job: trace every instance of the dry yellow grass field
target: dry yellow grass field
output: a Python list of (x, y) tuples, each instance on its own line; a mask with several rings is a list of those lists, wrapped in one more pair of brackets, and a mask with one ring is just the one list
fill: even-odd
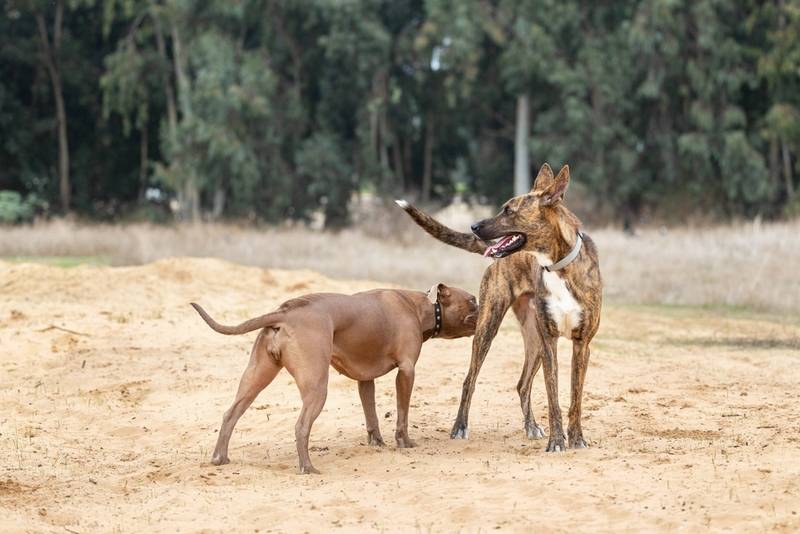
[[(0, 230), (0, 257), (78, 256), (115, 265), (138, 265), (174, 256), (215, 257), (246, 265), (287, 269), (310, 269), (334, 278), (373, 280), (426, 289), (438, 278), (476, 291), (488, 260), (451, 248), (428, 237), (396, 207), (385, 207), (359, 220), (358, 227), (333, 234), (304, 228), (259, 228), (220, 224), (157, 226), (145, 224), (89, 225), (58, 221), (29, 226), (7, 227)], [(670, 229), (641, 229), (634, 238), (614, 229), (587, 229), (599, 247), (607, 303), (664, 304), (742, 307), (800, 314), (800, 249), (797, 245), (800, 225), (799, 221), (772, 224), (744, 223), (726, 226)], [(446, 209), (437, 216), (454, 227), (467, 230), (470, 222), (489, 213), (487, 208), (467, 209)]]
[[(512, 319), (504, 322), (477, 383), (469, 441), (451, 441), (448, 436), (468, 362), (470, 340), (426, 342), (418, 367), (410, 421), (418, 449), (367, 447), (356, 384), (333, 372), (327, 403), (311, 434), (312, 456), (322, 476), (297, 476), (293, 429), (301, 404), (289, 374), (282, 373), (242, 418), (231, 441), (231, 464), (219, 468), (208, 464), (221, 417), (232, 398), (255, 334), (229, 338), (210, 331), (187, 304), (196, 299), (223, 321), (232, 322), (269, 310), (288, 297), (314, 291), (351, 292), (387, 284), (331, 279), (311, 271), (264, 270), (216, 260), (183, 258), (130, 267), (82, 266), (71, 268), (0, 262), (0, 528), (3, 532), (346, 531), (515, 531), (548, 530), (797, 532), (800, 528), (800, 322), (796, 315), (673, 306), (608, 305), (593, 350), (586, 387), (584, 429), (590, 449), (547, 455), (544, 442), (525, 439), (515, 386), (521, 367), (522, 340)], [(358, 260), (358, 249), (386, 246), (376, 239), (367, 243), (338, 242), (358, 273), (398, 275), (410, 263), (437, 263), (421, 279), (479, 276), (483, 260), (426, 246), (410, 247), (388, 258)], [(598, 235), (611, 288), (645, 284), (693, 266), (691, 251), (665, 250), (669, 262), (641, 279), (622, 274), (645, 252), (659, 253), (654, 235), (638, 237), (627, 259), (612, 257), (623, 237)], [(289, 262), (312, 255), (317, 237), (306, 231), (299, 242), (265, 232), (253, 237), (252, 262)], [(240, 234), (203, 228), (169, 230), (201, 247), (229, 246), (241, 253)], [(385, 436), (391, 436), (395, 416), (394, 377), (378, 380), (377, 401)], [(537, 419), (546, 426), (546, 404), (540, 375), (534, 383), (533, 404)], [(108, 242), (122, 247), (136, 243), (136, 227), (109, 231)], [(567, 406), (569, 363), (567, 345), (561, 345), (561, 406)], [(720, 287), (692, 296), (677, 288), (674, 300), (712, 298)], [(780, 273), (766, 272), (756, 286), (766, 291), (788, 268)], [(742, 304), (754, 295), (731, 288), (732, 304)], [(724, 250), (713, 231), (703, 241)], [(60, 237), (80, 241), (80, 227)], [(340, 269), (316, 255), (320, 268)], [(91, 255), (108, 253), (99, 249), (80, 252)], [(676, 265), (680, 251), (688, 258)]]

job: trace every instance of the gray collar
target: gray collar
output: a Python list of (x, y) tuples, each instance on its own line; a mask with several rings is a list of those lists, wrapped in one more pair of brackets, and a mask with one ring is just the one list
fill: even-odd
[(582, 248), (583, 236), (582, 232), (578, 230), (575, 244), (570, 252), (562, 259), (552, 265), (543, 267), (548, 272), (556, 271), (564, 268), (574, 261), (578, 256)]

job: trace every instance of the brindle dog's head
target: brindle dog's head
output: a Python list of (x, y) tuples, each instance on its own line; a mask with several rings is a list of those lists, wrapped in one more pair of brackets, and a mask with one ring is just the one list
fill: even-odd
[(540, 170), (530, 192), (513, 198), (506, 202), (499, 213), (493, 217), (482, 220), (472, 225), (472, 231), (481, 239), (485, 241), (496, 240), (484, 251), (484, 256), (501, 258), (519, 251), (526, 251), (546, 254), (552, 250), (552, 244), (559, 232), (563, 235), (574, 233), (578, 223), (576, 218), (562, 206), (562, 200), (570, 179), (569, 168), (565, 165), (555, 178), (549, 165), (545, 163)]
[(438, 337), (449, 339), (474, 335), (476, 327), (478, 307), (476, 297), (460, 288), (446, 286), (445, 284), (440, 283), (433, 286), (427, 294), (432, 303), (438, 302), (441, 306), (442, 314), (442, 325)]

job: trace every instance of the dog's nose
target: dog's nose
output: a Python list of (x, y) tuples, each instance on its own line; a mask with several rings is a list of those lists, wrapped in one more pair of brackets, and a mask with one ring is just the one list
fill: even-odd
[(479, 221), (471, 225), (471, 229), (473, 233), (475, 233), (479, 231), (482, 227), (483, 226), (482, 222)]

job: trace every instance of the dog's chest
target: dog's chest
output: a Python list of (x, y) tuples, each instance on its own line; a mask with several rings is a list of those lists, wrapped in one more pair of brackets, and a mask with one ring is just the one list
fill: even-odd
[(560, 336), (569, 337), (571, 332), (580, 325), (582, 314), (582, 309), (568, 288), (564, 280), (558, 273), (554, 272), (542, 271), (542, 279), (547, 295), (545, 298), (547, 312), (550, 318), (556, 325)]

